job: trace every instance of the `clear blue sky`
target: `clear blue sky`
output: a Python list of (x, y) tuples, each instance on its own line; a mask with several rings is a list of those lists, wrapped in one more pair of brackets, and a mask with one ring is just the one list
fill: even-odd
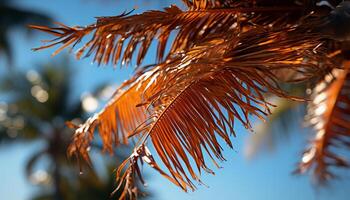
[[(153, 199), (158, 200), (199, 200), (226, 199), (249, 200), (294, 200), (331, 199), (346, 200), (350, 194), (350, 181), (342, 180), (331, 185), (331, 189), (316, 191), (309, 182), (309, 177), (295, 177), (290, 174), (298, 160), (301, 152), (306, 143), (307, 133), (297, 129), (292, 133), (296, 135), (278, 147), (274, 153), (266, 153), (251, 161), (245, 160), (243, 151), (245, 142), (249, 133), (241, 127), (237, 126), (238, 137), (233, 139), (235, 144), (235, 151), (225, 149), (225, 154), (228, 161), (222, 164), (223, 169), (215, 170), (216, 176), (204, 174), (203, 181), (210, 187), (200, 186), (197, 192), (186, 194), (163, 179), (156, 173), (146, 168), (149, 188), (155, 194)], [(86, 25), (94, 21), (93, 16), (116, 15), (129, 10), (136, 6), (143, 9), (137, 9), (136, 12), (140, 12), (144, 9), (156, 9), (167, 6), (176, 1), (152, 0), (145, 1), (127, 0), (12, 0), (17, 4), (25, 8), (46, 12), (59, 21), (69, 25)], [(8, 147), (4, 146), (0, 147), (0, 200), (24, 200), (35, 191), (34, 187), (30, 186), (24, 177), (24, 164), (31, 152), (36, 149), (38, 144), (24, 145), (22, 144)], [(130, 70), (114, 70), (110, 67), (98, 67), (90, 63), (90, 59), (78, 61), (71, 60), (77, 73), (74, 82), (74, 96), (79, 97), (82, 92), (91, 90), (97, 85), (106, 81), (118, 84), (129, 76)], [(51, 49), (44, 51), (33, 53), (30, 48), (40, 45), (39, 39), (47, 39), (47, 35), (39, 34), (29, 40), (22, 34), (14, 31), (13, 36), (16, 46), (17, 66), (25, 70), (34, 66), (39, 62), (59, 60), (60, 56), (50, 58)], [(345, 176), (349, 180), (349, 171)]]

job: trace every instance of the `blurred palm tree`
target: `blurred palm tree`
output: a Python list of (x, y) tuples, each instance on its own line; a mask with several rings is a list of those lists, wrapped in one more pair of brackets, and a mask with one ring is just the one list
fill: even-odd
[(17, 7), (13, 5), (13, 1), (5, 0), (0, 0), (0, 55), (3, 54), (7, 59), (10, 67), (12, 65), (13, 59), (11, 43), (10, 41), (11, 31), (16, 28), (21, 28), (22, 30), (26, 30), (30, 31), (26, 27), (28, 23), (36, 23), (49, 25), (51, 21), (50, 17), (44, 14), (38, 12), (27, 10), (21, 8), (17, 8)]
[[(254, 123), (254, 134), (250, 134), (245, 147), (245, 153), (248, 158), (252, 158), (266, 151), (273, 151), (279, 144), (283, 142), (287, 142), (290, 135), (291, 137), (293, 131), (297, 128), (301, 129), (304, 125), (303, 120), (304, 116), (306, 113), (306, 103), (302, 103), (289, 100), (277, 97), (267, 96), (271, 103), (275, 105), (271, 110), (272, 114), (268, 116), (266, 122), (261, 122), (261, 121)], [(289, 85), (286, 89), (291, 95), (307, 98), (304, 92), (307, 88), (306, 84), (295, 84), (293, 85)]]
[[(44, 65), (39, 71), (31, 70), (26, 73), (14, 73), (9, 77), (2, 77), (1, 90), (6, 102), (0, 103), (0, 144), (6, 145), (12, 142), (18, 142), (23, 141), (28, 142), (41, 141), (45, 143), (45, 146), (34, 153), (28, 160), (26, 167), (26, 174), (31, 182), (42, 186), (39, 194), (32, 199), (39, 200), (47, 200), (104, 199), (108, 199), (109, 195), (115, 188), (115, 181), (110, 174), (112, 174), (111, 160), (116, 160), (114, 159), (103, 160), (106, 167), (104, 171), (109, 174), (106, 179), (100, 174), (96, 174), (91, 170), (86, 170), (83, 175), (78, 175), (77, 170), (78, 162), (67, 162), (66, 150), (72, 136), (72, 132), (65, 125), (65, 120), (83, 118), (84, 114), (84, 109), (88, 110), (97, 106), (97, 99), (92, 95), (88, 95), (80, 101), (72, 101), (71, 77), (72, 71), (66, 62), (62, 62), (54, 65)], [(46, 170), (34, 170), (47, 159), (49, 159), (49, 164)], [(118, 161), (118, 157), (125, 158), (119, 153), (115, 157)], [(98, 142), (92, 147), (99, 147)]]

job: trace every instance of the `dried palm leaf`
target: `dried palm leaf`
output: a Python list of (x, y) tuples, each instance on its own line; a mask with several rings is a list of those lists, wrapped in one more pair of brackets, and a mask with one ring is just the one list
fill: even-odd
[[(173, 5), (163, 11), (148, 11), (144, 13), (135, 15), (127, 15), (130, 13), (123, 13), (122, 15), (109, 17), (98, 17), (96, 23), (85, 27), (69, 27), (61, 24), (56, 28), (51, 28), (40, 26), (31, 26), (31, 28), (37, 29), (54, 35), (56, 39), (45, 41), (51, 43), (33, 50), (37, 50), (51, 47), (55, 45), (62, 44), (62, 46), (52, 54), (55, 55), (68, 46), (74, 46), (81, 42), (83, 38), (93, 32), (93, 37), (81, 48), (75, 53), (78, 59), (86, 52), (85, 57), (95, 53), (94, 61), (107, 64), (111, 61), (116, 65), (121, 58), (123, 64), (128, 64), (132, 59), (138, 46), (137, 65), (141, 64), (153, 40), (158, 38), (158, 51), (157, 55), (158, 61), (162, 60), (166, 52), (166, 47), (171, 33), (175, 33), (176, 36), (171, 46), (170, 53), (179, 53), (191, 47), (205, 38), (217, 33), (232, 32), (233, 30), (240, 31), (244, 26), (246, 30), (253, 24), (258, 24), (269, 27), (282, 27), (288, 22), (292, 21), (296, 22), (301, 16), (300, 12), (306, 8), (299, 6), (295, 7), (291, 6), (285, 7), (252, 7), (252, 1), (244, 4), (234, 1), (218, 3), (225, 5), (229, 4), (231, 6), (226, 9), (203, 9), (210, 5), (216, 5), (218, 1), (196, 1), (192, 2), (186, 1), (186, 4), (193, 4), (195, 10), (184, 11), (180, 10), (177, 6)], [(271, 14), (262, 16), (260, 13), (269, 13)], [(127, 48), (122, 52), (124, 45)]]
[(308, 110), (308, 122), (314, 127), (316, 134), (309, 148), (303, 153), (302, 161), (299, 165), (297, 172), (304, 173), (311, 170), (317, 183), (324, 184), (335, 176), (331, 170), (334, 167), (349, 167), (348, 163), (344, 157), (337, 155), (334, 151), (340, 148), (350, 147), (350, 129), (349, 124), (350, 92), (350, 77), (349, 70), (335, 69), (332, 74), (327, 75), (324, 80), (315, 87), (312, 94), (313, 101), (310, 104)]

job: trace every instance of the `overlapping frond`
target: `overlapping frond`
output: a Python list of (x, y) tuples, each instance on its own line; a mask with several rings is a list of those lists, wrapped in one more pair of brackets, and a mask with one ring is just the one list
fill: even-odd
[[(196, 189), (192, 179), (200, 182), (200, 178), (195, 169), (200, 173), (202, 168), (208, 173), (213, 173), (207, 165), (204, 158), (204, 154), (208, 154), (217, 166), (215, 159), (224, 160), (221, 146), (218, 141), (220, 137), (232, 148), (232, 144), (229, 137), (229, 132), (234, 133), (233, 126), (235, 120), (237, 119), (242, 122), (248, 127), (250, 126), (248, 115), (252, 114), (262, 118), (266, 113), (269, 105), (262, 97), (260, 89), (257, 84), (254, 83), (255, 79), (251, 77), (247, 77), (248, 73), (238, 70), (234, 72), (227, 69), (223, 71), (210, 73), (198, 80), (193, 80), (190, 85), (179, 87), (173, 87), (171, 92), (167, 92), (168, 96), (163, 96), (157, 100), (163, 103), (154, 102), (154, 110), (147, 121), (137, 129), (137, 134), (142, 136), (137, 147), (134, 152), (126, 162), (118, 171), (119, 174), (127, 165), (125, 174), (120, 177), (124, 177), (125, 187), (124, 191), (128, 193), (132, 191), (134, 179), (128, 179), (139, 174), (138, 159), (141, 159), (159, 172), (175, 184), (187, 191), (187, 188)], [(148, 136), (158, 155), (168, 171), (171, 175), (166, 174), (162, 169), (160, 169), (149, 152), (144, 149)], [(264, 77), (257, 75), (258, 81), (263, 82)], [(258, 105), (251, 105), (254, 101)], [(242, 81), (237, 77), (244, 78)]]
[[(188, 187), (195, 190), (195, 186), (190, 179), (198, 181), (200, 179), (193, 168), (190, 158), (193, 158), (195, 168), (200, 172), (202, 168), (207, 172), (212, 173), (205, 161), (204, 154), (207, 153), (211, 158), (215, 157), (220, 160), (224, 160), (218, 140), (220, 137), (232, 148), (232, 144), (229, 137), (229, 132), (234, 133), (233, 125), (236, 120), (241, 121), (247, 128), (251, 127), (248, 117), (251, 113), (262, 119), (268, 110), (268, 104), (262, 97), (262, 90), (256, 82), (261, 82), (264, 78), (258, 75), (255, 77), (247, 76), (248, 74), (240, 70), (225, 70), (215, 73), (210, 73), (198, 80), (195, 80), (183, 89), (177, 87), (173, 92), (175, 96), (166, 96), (159, 99), (162, 103), (155, 110), (144, 126), (140, 127), (141, 134), (145, 134), (145, 137), (149, 137), (160, 158), (170, 172), (173, 178), (184, 190)], [(258, 105), (252, 105), (254, 101)]]
[(347, 160), (336, 152), (337, 150), (350, 147), (350, 123), (349, 119), (350, 97), (350, 75), (348, 69), (335, 69), (332, 73), (326, 76), (324, 80), (315, 87), (312, 94), (313, 101), (311, 101), (308, 110), (308, 122), (313, 126), (316, 133), (314, 138), (311, 143), (310, 147), (303, 153), (302, 161), (299, 165), (298, 172), (303, 173), (311, 170), (317, 183), (322, 184), (326, 183), (335, 176), (331, 169), (334, 167), (349, 167)]

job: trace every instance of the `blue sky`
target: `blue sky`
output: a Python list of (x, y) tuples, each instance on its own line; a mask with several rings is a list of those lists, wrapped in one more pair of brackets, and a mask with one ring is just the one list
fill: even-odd
[[(293, 132), (295, 137), (291, 137), (289, 141), (285, 141), (279, 145), (274, 153), (264, 153), (253, 160), (249, 161), (245, 158), (243, 152), (245, 141), (250, 133), (244, 130), (241, 126), (237, 126), (238, 137), (234, 138), (235, 150), (224, 149), (228, 162), (222, 163), (223, 169), (215, 170), (216, 176), (203, 174), (203, 180), (208, 186), (199, 186), (197, 192), (185, 194), (162, 178), (156, 173), (148, 168), (144, 169), (147, 174), (149, 188), (154, 194), (154, 200), (204, 200), (217, 198), (222, 199), (253, 200), (287, 200), (334, 199), (345, 200), (350, 193), (349, 189), (350, 181), (338, 181), (332, 184), (330, 189), (316, 191), (314, 187), (310, 184), (309, 177), (297, 177), (290, 174), (298, 160), (302, 150), (305, 146), (308, 134), (297, 127)], [(136, 12), (140, 12), (144, 9), (156, 9), (167, 6), (176, 1), (153, 0), (143, 1), (131, 0), (127, 1), (121, 0), (14, 0), (13, 2), (25, 8), (41, 11), (49, 14), (59, 21), (69, 25), (86, 25), (92, 23), (95, 16), (117, 15), (136, 7)], [(39, 144), (7, 146), (0, 147), (0, 199), (13, 200), (19, 200), (28, 199), (28, 195), (32, 194), (35, 189), (25, 180), (23, 165), (30, 154)], [(111, 67), (98, 67), (92, 64), (90, 59), (77, 61), (72, 58), (72, 64), (75, 68), (76, 74), (74, 81), (74, 95), (78, 98), (84, 91), (90, 91), (96, 86), (106, 81), (111, 83), (118, 84), (129, 77), (132, 69), (115, 70)], [(40, 45), (39, 40), (48, 38), (46, 34), (36, 34), (29, 40), (21, 33), (14, 31), (13, 36), (15, 45), (16, 65), (21, 69), (26, 70), (31, 68), (40, 62), (53, 62), (61, 57), (50, 57), (53, 49), (37, 52), (33, 52), (29, 49)], [(151, 52), (149, 59), (153, 59)], [(345, 176), (349, 178), (349, 171)]]

